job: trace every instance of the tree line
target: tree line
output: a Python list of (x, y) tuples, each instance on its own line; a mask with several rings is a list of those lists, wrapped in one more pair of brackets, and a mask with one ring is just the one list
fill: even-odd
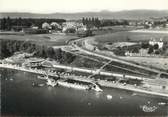
[(96, 27), (98, 29), (101, 27), (109, 26), (122, 25), (129, 25), (129, 21), (127, 20), (120, 20), (108, 19), (104, 19), (100, 20), (100, 19), (96, 17), (97, 18), (91, 17), (93, 18), (84, 18), (83, 16), (82, 21), (82, 23), (87, 26), (88, 29), (90, 29), (94, 27)]
[(101, 21), (97, 18), (91, 17), (93, 18), (84, 18), (83, 16), (82, 21), (82, 23), (87, 26), (88, 30), (89, 29), (93, 27), (95, 27), (99, 29), (101, 25)]
[(37, 19), (33, 18), (20, 18), (22, 17), (16, 18), (5, 17), (1, 19), (0, 20), (1, 24), (0, 26), (0, 30), (11, 30), (13, 26), (23, 26), (27, 27), (34, 26), (38, 26), (40, 28), (42, 27), (42, 23), (46, 22), (50, 23), (52, 22), (56, 22), (60, 24), (62, 24), (62, 23), (67, 21), (64, 19), (51, 19), (41, 18)]

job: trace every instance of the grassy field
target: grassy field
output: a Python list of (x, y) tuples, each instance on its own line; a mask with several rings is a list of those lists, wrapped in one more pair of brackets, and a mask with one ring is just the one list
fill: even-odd
[(37, 44), (44, 45), (53, 46), (66, 45), (66, 42), (69, 40), (73, 39), (77, 39), (79, 37), (69, 35), (53, 34), (35, 34), (37, 35), (33, 34), (35, 35), (0, 35), (0, 39), (16, 40), (25, 41), (30, 41)]
[(163, 40), (164, 41), (168, 41), (168, 34), (164, 33), (166, 34), (160, 33), (147, 33), (131, 32), (126, 31), (124, 32), (119, 32), (108, 34), (103, 35), (95, 36), (95, 41), (96, 41), (103, 44), (103, 43), (112, 42), (110, 43), (117, 42), (131, 41), (135, 42), (144, 41), (148, 41), (152, 38), (150, 37), (157, 39), (155, 40), (159, 40), (161, 37)]
[(106, 27), (102, 27), (98, 30), (94, 30), (93, 33), (95, 35), (101, 35), (113, 33), (118, 32), (125, 31), (129, 31), (137, 29), (141, 28), (140, 27), (126, 26), (104, 26)]

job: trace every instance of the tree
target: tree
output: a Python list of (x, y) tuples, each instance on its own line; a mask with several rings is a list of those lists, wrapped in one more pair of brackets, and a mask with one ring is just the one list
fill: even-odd
[(149, 48), (149, 43), (146, 43), (142, 42), (141, 44), (141, 48), (145, 49)]
[(159, 46), (160, 45), (156, 44), (153, 46), (155, 50), (159, 48)]
[(83, 25), (86, 25), (86, 21), (84, 17), (83, 16), (82, 21)]
[(157, 54), (160, 54), (160, 52), (161, 51), (157, 50), (156, 49), (155, 54), (159, 55)]
[(132, 53), (139, 53), (139, 48), (135, 47), (134, 47), (132, 51)]
[(101, 23), (99, 19), (97, 18), (96, 17), (95, 21), (94, 25), (95, 23), (95, 27), (97, 27), (99, 29), (101, 25)]
[(1, 19), (1, 28), (2, 30), (6, 30), (6, 18), (2, 18), (4, 19)]
[(54, 49), (52, 47), (48, 47), (50, 48), (47, 48), (47, 57), (52, 58), (54, 58)]
[(74, 28), (67, 28), (65, 31), (65, 33), (75, 33), (76, 31), (76, 29)]
[(153, 53), (153, 46), (150, 46), (148, 51), (148, 55), (149, 54)]

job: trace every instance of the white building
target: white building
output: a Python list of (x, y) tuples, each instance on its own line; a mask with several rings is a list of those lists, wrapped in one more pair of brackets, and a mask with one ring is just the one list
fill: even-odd
[(164, 43), (160, 37), (160, 40), (158, 41), (154, 40), (156, 39), (152, 39), (149, 41), (149, 45), (155, 46), (153, 45), (158, 44), (158, 48), (161, 49), (162, 48)]
[(67, 29), (72, 28), (76, 30), (77, 31), (86, 31), (87, 29), (85, 25), (83, 25), (83, 23), (72, 21), (67, 22), (63, 23), (62, 27), (63, 26), (62, 32), (63, 31), (64, 33)]

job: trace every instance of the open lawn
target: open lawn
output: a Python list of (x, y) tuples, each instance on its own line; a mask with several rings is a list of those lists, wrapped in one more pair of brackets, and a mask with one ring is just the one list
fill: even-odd
[(0, 35), (0, 39), (16, 40), (25, 41), (30, 41), (37, 44), (41, 45), (56, 46), (66, 45), (66, 42), (69, 40), (73, 39), (77, 39), (79, 37), (75, 36), (68, 35), (54, 34), (34, 34), (30, 35)]

